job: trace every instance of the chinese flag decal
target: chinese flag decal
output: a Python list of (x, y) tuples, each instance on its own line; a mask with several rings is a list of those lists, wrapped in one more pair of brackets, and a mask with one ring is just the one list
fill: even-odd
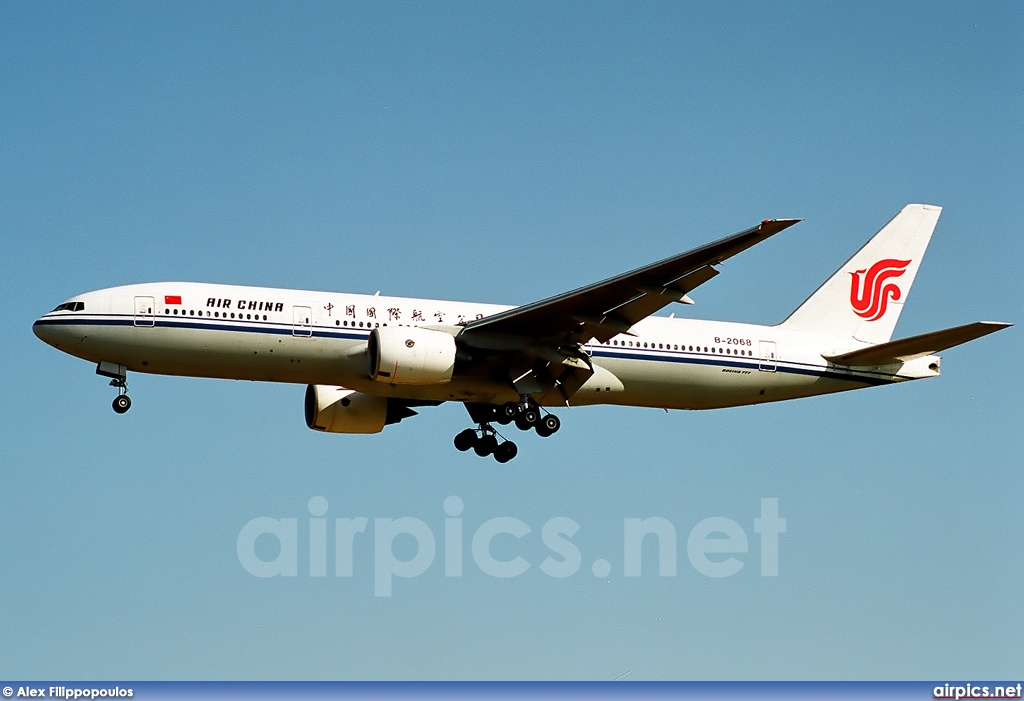
[(176, 295), (172, 296), (168, 295), (169, 296), (165, 296), (165, 305), (182, 305), (182, 300), (181, 296)]

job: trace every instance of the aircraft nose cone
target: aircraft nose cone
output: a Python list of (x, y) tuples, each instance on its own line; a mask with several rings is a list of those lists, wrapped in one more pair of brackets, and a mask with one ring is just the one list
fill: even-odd
[(57, 339), (57, 335), (53, 326), (48, 324), (42, 318), (34, 322), (33, 327), (33, 333), (42, 341), (50, 345), (56, 345)]

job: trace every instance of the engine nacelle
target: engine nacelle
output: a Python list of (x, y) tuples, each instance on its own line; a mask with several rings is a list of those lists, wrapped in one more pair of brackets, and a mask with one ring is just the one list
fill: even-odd
[(381, 432), (387, 422), (388, 408), (388, 398), (369, 395), (339, 386), (308, 385), (305, 397), (305, 420), (308, 427), (315, 430), (336, 433), (365, 434)]
[(451, 381), (456, 357), (456, 346), (454, 337), (444, 332), (414, 327), (378, 327), (371, 332), (368, 343), (369, 377), (376, 381), (392, 384), (443, 384)]

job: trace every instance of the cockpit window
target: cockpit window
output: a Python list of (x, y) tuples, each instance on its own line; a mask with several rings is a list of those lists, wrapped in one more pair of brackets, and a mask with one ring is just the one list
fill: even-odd
[(85, 307), (84, 302), (80, 301), (75, 302), (71, 302), (60, 304), (52, 312), (65, 311), (70, 311), (72, 312), (83, 311)]

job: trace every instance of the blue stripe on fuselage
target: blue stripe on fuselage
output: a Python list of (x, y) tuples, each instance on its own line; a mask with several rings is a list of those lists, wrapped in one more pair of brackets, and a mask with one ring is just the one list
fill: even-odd
[[(741, 361), (737, 358), (730, 359), (717, 355), (689, 353), (684, 354), (673, 352), (666, 354), (662, 352), (656, 354), (629, 352), (608, 352), (607, 347), (591, 352), (592, 357), (602, 357), (677, 363), (737, 368), (761, 372), (760, 366), (764, 361), (758, 358), (750, 358), (746, 361)], [(788, 361), (776, 360), (776, 370), (763, 372), (783, 372), (789, 374), (812, 376), (876, 385), (889, 384), (897, 380), (897, 376), (867, 371), (853, 372), (842, 372), (830, 370), (825, 367)]]
[(303, 331), (310, 330), (311, 334), (304, 333), (294, 334), (294, 326), (285, 322), (255, 322), (251, 320), (231, 321), (221, 319), (213, 320), (187, 319), (159, 317), (147, 317), (154, 320), (154, 324), (136, 324), (133, 315), (111, 315), (98, 318), (94, 315), (90, 318), (69, 315), (60, 317), (43, 317), (36, 321), (33, 326), (135, 326), (141, 329), (168, 328), (210, 330), (227, 331), (292, 336), (299, 338), (307, 338), (311, 336), (336, 338), (363, 339), (369, 335), (371, 329), (332, 329), (328, 327), (300, 327)]

